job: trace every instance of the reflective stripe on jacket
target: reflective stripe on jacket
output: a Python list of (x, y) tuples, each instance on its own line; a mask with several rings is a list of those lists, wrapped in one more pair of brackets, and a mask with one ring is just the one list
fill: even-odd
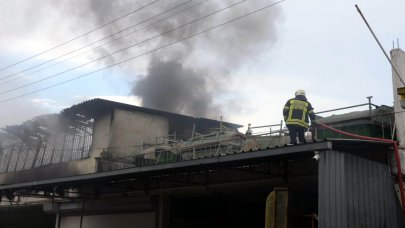
[(313, 109), (311, 105), (306, 99), (304, 96), (296, 96), (298, 97), (288, 100), (283, 110), (283, 113), (284, 119), (287, 125), (296, 125), (308, 128), (309, 122), (309, 117), (312, 121), (313, 120), (315, 119), (315, 115), (313, 111)]

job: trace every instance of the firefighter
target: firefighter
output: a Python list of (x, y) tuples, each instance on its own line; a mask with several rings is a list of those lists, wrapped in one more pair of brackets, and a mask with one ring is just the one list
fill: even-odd
[(304, 90), (300, 89), (295, 92), (295, 98), (288, 100), (284, 107), (283, 112), (284, 120), (289, 131), (290, 137), (290, 144), (297, 144), (297, 135), (300, 143), (306, 143), (305, 133), (308, 128), (309, 124), (309, 120), (310, 118), (313, 125), (315, 122), (315, 116), (312, 105), (307, 101), (306, 94)]

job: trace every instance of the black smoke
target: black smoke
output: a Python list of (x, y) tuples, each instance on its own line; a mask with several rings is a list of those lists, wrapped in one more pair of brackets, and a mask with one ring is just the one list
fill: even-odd
[[(270, 49), (277, 39), (276, 24), (281, 9), (277, 8), (260, 15), (256, 15), (201, 35), (197, 38), (178, 43), (154, 55), (149, 60), (147, 73), (135, 82), (132, 90), (134, 95), (141, 97), (143, 106), (167, 111), (199, 116), (214, 118), (222, 114), (230, 113), (225, 104), (216, 105), (215, 101), (220, 100), (222, 96), (226, 96), (228, 87), (232, 79), (232, 73), (245, 66), (260, 59), (261, 55)], [(175, 32), (164, 35), (161, 40), (162, 44), (180, 39), (241, 15), (259, 7), (258, 1), (245, 4), (220, 14), (208, 20), (202, 21)], [(222, 2), (209, 1), (206, 5), (199, 8), (190, 13), (171, 19), (151, 29), (157, 33), (162, 33), (208, 13), (230, 4), (232, 1)], [(236, 108), (241, 109), (244, 104), (240, 104)]]
[[(258, 13), (162, 49), (121, 65), (121, 69), (125, 69), (127, 74), (131, 74), (132, 93), (141, 98), (143, 106), (174, 112), (198, 116), (211, 117), (229, 112), (225, 104), (221, 103), (221, 98), (227, 96), (229, 86), (232, 82), (234, 73), (244, 67), (261, 60), (263, 53), (268, 53), (278, 39), (277, 25), (282, 21), (281, 6), (277, 5)], [(25, 7), (30, 13), (30, 17), (35, 17), (37, 22), (42, 19), (50, 23), (54, 20), (56, 29), (60, 21), (68, 21), (72, 34), (80, 34), (136, 9), (146, 5), (154, 0), (135, 1), (131, 0), (62, 0), (58, 1), (42, 0), (40, 6), (36, 12), (36, 2), (29, 7)], [(147, 52), (230, 20), (272, 3), (268, 0), (248, 0), (229, 9), (187, 26), (136, 46), (128, 50), (105, 59), (99, 64), (108, 65)], [(161, 18), (199, 2), (203, 3), (180, 14), (143, 29), (136, 33), (110, 45), (96, 49), (88, 58), (96, 58), (165, 32), (208, 14), (235, 3), (240, 0), (226, 0), (222, 1), (208, 0), (193, 0), (180, 8), (134, 28), (136, 30), (149, 25)], [(135, 13), (81, 39), (84, 43), (93, 41), (112, 34), (124, 28), (158, 14), (188, 0), (161, 0)], [(60, 17), (52, 20), (46, 17), (46, 11), (39, 9), (52, 6), (53, 12)], [(40, 26), (32, 29), (40, 29)], [(218, 103), (223, 107), (221, 110)]]
[(205, 116), (218, 111), (218, 109), (213, 103), (213, 98), (207, 87), (207, 83), (203, 75), (190, 69), (186, 69), (183, 65), (174, 61), (170, 61), (164, 62), (157, 60), (151, 62), (146, 76), (145, 76), (136, 83), (133, 89), (134, 94), (142, 98), (142, 104), (146, 107), (177, 113), (184, 113), (195, 116)]

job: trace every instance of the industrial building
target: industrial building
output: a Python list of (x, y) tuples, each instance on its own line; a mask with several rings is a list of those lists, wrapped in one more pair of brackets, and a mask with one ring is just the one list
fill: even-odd
[[(405, 227), (400, 189), (404, 183), (398, 180), (393, 144), (389, 142), (350, 138), (329, 129), (317, 128), (314, 133), (315, 139), (305, 144), (289, 145), (287, 133), (281, 124), (262, 126), (266, 132), (252, 126), (254, 134), (246, 135), (238, 131), (241, 125), (215, 120), (193, 117), (160, 111), (99, 99), (94, 99), (73, 106), (56, 115), (41, 116), (17, 126), (7, 126), (1, 136), (0, 165), (0, 189), (1, 193), (0, 228), (21, 227), (94, 228), (115, 227), (166, 228), (205, 227)], [(386, 106), (372, 107), (367, 110), (322, 118), (318, 122), (353, 134), (399, 141), (400, 155), (402, 156), (405, 141), (399, 132), (403, 132), (405, 122), (397, 90), (401, 86), (394, 76), (395, 109)], [(393, 61), (404, 75), (405, 71), (405, 54), (400, 48), (391, 52)]]

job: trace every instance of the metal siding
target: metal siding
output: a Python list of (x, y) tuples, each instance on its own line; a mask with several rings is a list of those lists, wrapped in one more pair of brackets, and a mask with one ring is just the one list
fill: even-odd
[[(364, 173), (368, 170), (367, 169), (366, 163), (361, 163), (360, 158), (356, 156), (356, 157), (347, 158), (350, 159), (356, 158), (355, 169), (353, 174), (353, 169), (348, 169), (347, 171), (347, 175), (351, 175), (356, 174), (356, 179), (358, 180), (357, 185), (354, 181), (355, 185), (352, 192), (349, 188), (348, 190), (350, 195), (351, 194), (355, 194), (354, 195), (358, 200), (358, 204), (356, 205), (351, 205), (352, 207), (356, 206), (357, 208), (357, 213), (359, 214), (358, 218), (358, 222), (359, 222), (357, 227), (368, 227), (366, 221), (369, 217), (370, 216), (366, 216), (366, 211), (368, 207), (367, 202), (365, 199), (369, 189), (365, 189), (368, 183), (367, 178), (367, 173)], [(348, 156), (350, 156), (349, 153)]]
[(330, 228), (341, 228), (348, 227), (347, 225), (346, 204), (344, 200), (346, 193), (345, 193), (344, 159), (342, 159), (343, 155), (332, 151), (326, 151), (321, 153), (319, 164), (319, 199), (318, 203), (319, 215), (319, 227)]
[[(373, 169), (372, 166), (372, 161), (369, 160), (368, 162), (369, 170), (371, 177), (375, 180), (370, 182), (371, 186), (370, 187), (369, 195), (372, 197), (373, 197), (378, 194), (377, 193), (378, 187), (377, 188), (378, 183), (380, 183), (378, 179), (378, 173), (376, 173), (376, 169)], [(370, 206), (370, 212), (369, 227), (373, 228), (378, 226), (377, 225), (378, 221), (376, 219), (378, 216), (378, 210), (377, 212), (378, 206), (378, 200), (377, 200), (372, 204)]]
[[(318, 221), (319, 227), (325, 227), (323, 223), (323, 222), (325, 218), (325, 203), (324, 205), (325, 199), (325, 190), (323, 189), (326, 184), (324, 178), (328, 175), (322, 174), (324, 175), (318, 175), (318, 215), (319, 219)], [(319, 166), (318, 167), (319, 173), (322, 171), (326, 171), (325, 164), (326, 156), (323, 155), (325, 154), (321, 154), (319, 159), (318, 162)]]
[(336, 162), (333, 162), (333, 160), (328, 161), (330, 169), (329, 168), (330, 177), (331, 177), (329, 181), (329, 192), (330, 190), (329, 197), (330, 203), (329, 207), (331, 211), (331, 215), (332, 214), (336, 215), (329, 218), (330, 223), (330, 227), (334, 227), (334, 223), (335, 225), (337, 223), (336, 218), (337, 217), (336, 202), (341, 199), (337, 199), (336, 196), (336, 192), (342, 191), (339, 189), (333, 187), (336, 186), (336, 180), (340, 179), (341, 177), (339, 174), (339, 170), (336, 170)]
[[(338, 202), (339, 207), (338, 210), (340, 211), (340, 215), (338, 218), (341, 223), (342, 227), (347, 227), (347, 211), (345, 211), (345, 208), (347, 208), (347, 202), (343, 200), (339, 200), (339, 204)], [(347, 195), (345, 191), (345, 187), (346, 185), (345, 183), (346, 179), (348, 178), (345, 178), (345, 180), (339, 179), (338, 186), (341, 186), (342, 191), (337, 192), (339, 193), (338, 198), (341, 199), (342, 199)], [(338, 163), (338, 167), (341, 172), (342, 176), (344, 173), (344, 166), (345, 164), (344, 159), (339, 159)]]
[[(348, 224), (353, 224), (353, 222), (355, 219), (353, 208), (348, 207), (348, 205), (353, 204), (354, 204), (355, 199), (352, 194), (348, 193), (345, 200), (342, 201), (347, 203), (346, 204), (347, 221)], [(345, 184), (345, 189), (348, 186), (352, 185), (354, 181), (356, 178), (352, 176), (347, 176), (347, 178)], [(341, 162), (344, 162), (344, 167), (349, 166), (353, 164), (354, 162), (351, 160), (349, 160), (345, 162), (343, 158)]]
[[(386, 171), (381, 168), (383, 167), (379, 167), (376, 169), (376, 173), (377, 179), (375, 183), (375, 188), (377, 193), (376, 194), (382, 195), (383, 193), (381, 188), (378, 188), (378, 183), (384, 183), (384, 179), (382, 176), (378, 175), (378, 173)], [(376, 197), (377, 207), (377, 211), (376, 213), (380, 212), (382, 217), (385, 218), (386, 216), (386, 210), (384, 202), (384, 198), (382, 197), (378, 197), (377, 199)], [(385, 223), (385, 221), (382, 222)]]
[(388, 165), (350, 153), (329, 150), (321, 152), (319, 161), (319, 199), (318, 203), (319, 213), (319, 228), (350, 227), (366, 228), (379, 227), (385, 227), (389, 228), (404, 227), (400, 205), (394, 189), (394, 179), (390, 174)]

